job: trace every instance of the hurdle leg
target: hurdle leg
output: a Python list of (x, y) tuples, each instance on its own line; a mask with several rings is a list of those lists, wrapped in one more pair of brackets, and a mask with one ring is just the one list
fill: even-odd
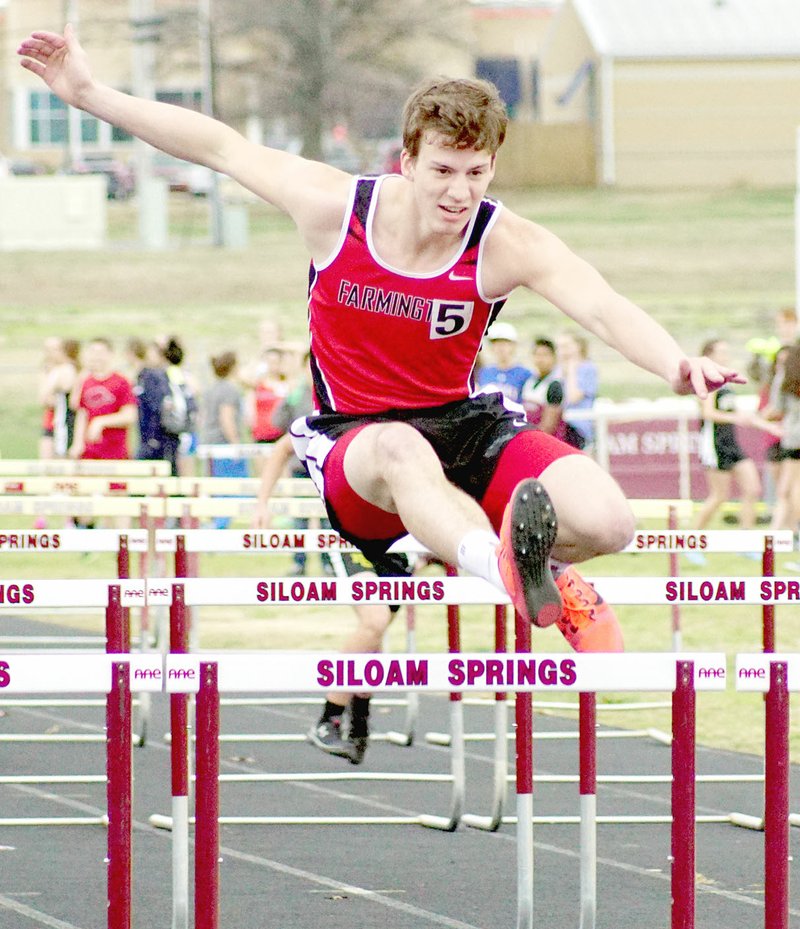
[[(517, 817), (517, 929), (533, 929), (533, 879), (534, 875), (533, 846), (533, 741), (532, 737), (533, 729), (532, 696), (530, 692), (518, 692), (515, 704), (516, 730), (516, 795)], [(515, 610), (515, 652), (528, 653), (531, 649), (531, 636), (530, 625)]]
[[(463, 709), (462, 695), (458, 693), (450, 693), (451, 765), (452, 784), (449, 815), (445, 817), (423, 814), (419, 820), (421, 825), (451, 832), (457, 829), (463, 810), (465, 787), (465, 759)], [(460, 613), (458, 605), (447, 605), (447, 611), (449, 652), (452, 654), (460, 652)], [(447, 565), (447, 577), (454, 577), (457, 573), (456, 568)]]
[(132, 751), (131, 698), (128, 662), (114, 662), (112, 666), (112, 686), (107, 699), (106, 719), (107, 731), (107, 786), (108, 820), (107, 852), (108, 866), (107, 878), (108, 894), (107, 929), (131, 929), (132, 837)]
[(766, 696), (765, 757), (764, 873), (765, 879), (765, 929), (789, 929), (789, 781), (790, 775), (789, 752), (789, 721), (788, 670), (786, 662), (771, 662), (770, 667), (770, 686)]
[[(172, 892), (173, 896), (172, 929), (188, 929), (189, 907), (189, 786), (190, 782), (189, 763), (189, 694), (173, 693), (170, 697), (171, 739), (172, 829)], [(176, 584), (173, 588), (173, 600), (170, 609), (170, 648), (173, 653), (186, 653), (186, 617), (183, 599), (183, 586)]]
[[(490, 816), (482, 816), (474, 814), (465, 814), (461, 819), (466, 825), (486, 831), (496, 831), (502, 823), (503, 811), (506, 801), (508, 777), (507, 769), (508, 765), (507, 735), (508, 731), (508, 706), (506, 693), (499, 692), (495, 694), (494, 713), (494, 753), (493, 776), (493, 798)], [(500, 654), (507, 653), (506, 637), (506, 606), (498, 603), (495, 607), (495, 651)]]
[[(775, 633), (775, 604), (762, 604), (762, 652), (767, 653), (774, 653), (776, 644)], [(765, 793), (762, 799), (762, 815), (756, 816), (751, 814), (736, 812), (732, 813), (730, 818), (731, 824), (756, 831), (765, 831), (765, 812), (768, 801), (766, 794), (766, 774), (765, 776)], [(774, 539), (768, 535), (765, 539), (765, 547), (762, 556), (762, 578), (774, 578)], [(765, 712), (768, 712), (768, 697), (765, 693)], [(800, 825), (800, 820), (794, 824)]]
[(597, 765), (596, 750), (596, 694), (581, 692), (579, 696), (579, 737), (580, 831), (580, 920), (579, 929), (595, 929), (597, 905), (597, 821), (596, 798)]
[[(406, 713), (402, 731), (387, 731), (386, 740), (394, 744), (409, 748), (413, 743), (419, 712), (419, 695), (415, 692), (409, 692), (406, 696)], [(406, 651), (413, 654), (416, 650), (416, 613), (414, 604), (409, 604), (405, 606), (406, 618)]]
[(219, 736), (220, 726), (218, 680), (218, 669), (216, 663), (204, 663), (200, 664), (200, 684), (196, 704), (196, 774), (195, 877), (195, 929), (218, 929), (219, 921)]
[(695, 929), (695, 865), (696, 861), (695, 842), (695, 746), (696, 696), (694, 686), (694, 662), (678, 660), (676, 670), (676, 686), (673, 695), (672, 724), (673, 732), (672, 755), (672, 814), (671, 845), (672, 929)]

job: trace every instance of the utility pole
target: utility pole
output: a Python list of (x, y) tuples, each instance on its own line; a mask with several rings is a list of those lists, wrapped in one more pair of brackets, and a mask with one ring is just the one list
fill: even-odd
[[(68, 170), (74, 167), (82, 158), (82, 111), (78, 108), (69, 106), (67, 115), (68, 127), (68, 141), (65, 156), (67, 163), (64, 167)], [(76, 31), (79, 29), (79, 0), (63, 0), (63, 8), (64, 22), (72, 24)]]
[[(152, 164), (153, 150), (148, 144), (137, 138), (134, 142), (134, 160), (137, 193), (139, 242), (143, 248), (166, 248), (168, 236), (166, 185), (161, 179), (154, 178)], [(159, 38), (159, 29), (164, 19), (155, 15), (154, 0), (130, 0), (130, 14), (133, 37), (132, 56), (132, 89), (135, 96), (148, 99), (155, 99), (155, 48)]]
[[(212, 26), (212, 0), (198, 0), (197, 14), (202, 87), (202, 112), (206, 115), (214, 117), (214, 46)], [(209, 192), (210, 227), (212, 244), (216, 247), (224, 245), (223, 215), (218, 172), (212, 172), (211, 185)]]

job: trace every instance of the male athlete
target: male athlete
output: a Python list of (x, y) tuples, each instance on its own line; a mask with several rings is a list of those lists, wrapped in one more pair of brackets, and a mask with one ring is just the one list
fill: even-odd
[(431, 80), (414, 92), (405, 105), (400, 175), (355, 179), (335, 168), (252, 143), (220, 122), (189, 110), (127, 95), (95, 80), (71, 26), (63, 34), (36, 31), (19, 46), (20, 61), (66, 103), (80, 108), (173, 155), (225, 173), (292, 218), (312, 257), (309, 303), (312, 363), (318, 413), (293, 424), (294, 444), (324, 498), (333, 525), (373, 559), (407, 531), (438, 556), (507, 590), (517, 611), (537, 626), (555, 624), (578, 651), (621, 651), (622, 638), (615, 615), (571, 564), (623, 548), (633, 534), (634, 517), (617, 483), (589, 457), (530, 427), (521, 410), (507, 408), (499, 394), (473, 396), (473, 367), (482, 338), (508, 295), (519, 286), (529, 288), (642, 368), (664, 379), (677, 392), (704, 396), (729, 381), (744, 382), (738, 373), (707, 358), (688, 358), (673, 338), (641, 309), (614, 291), (601, 275), (547, 230), (485, 197), (508, 120), (494, 86), (475, 80)]

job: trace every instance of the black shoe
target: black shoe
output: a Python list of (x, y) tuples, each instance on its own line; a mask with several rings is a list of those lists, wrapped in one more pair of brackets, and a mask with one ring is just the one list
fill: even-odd
[(342, 739), (340, 722), (331, 720), (325, 720), (314, 724), (307, 734), (308, 741), (325, 753), (330, 755), (352, 759), (352, 749), (349, 743)]
[(348, 756), (352, 765), (359, 765), (363, 762), (368, 746), (368, 738), (366, 735), (362, 736), (356, 736), (350, 735), (348, 738), (349, 751)]

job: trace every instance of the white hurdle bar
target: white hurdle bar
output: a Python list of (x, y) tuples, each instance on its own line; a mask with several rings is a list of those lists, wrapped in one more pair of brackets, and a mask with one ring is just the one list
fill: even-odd
[[(604, 690), (660, 691), (673, 693), (673, 722), (672, 911), (672, 929), (693, 926), (695, 895), (695, 788), (694, 781), (695, 689), (725, 689), (725, 655), (709, 654), (688, 657), (668, 654), (591, 655), (511, 655), (504, 659), (504, 681), (487, 677), (487, 654), (462, 655), (348, 656), (347, 660), (326, 654), (229, 654), (215, 656), (177, 655), (168, 657), (166, 679), (168, 691), (197, 693), (197, 798), (195, 871), (195, 929), (218, 929), (219, 897), (219, 826), (226, 821), (219, 816), (219, 692), (271, 690), (278, 692), (325, 692), (332, 670), (357, 677), (365, 691), (427, 690), (452, 693), (467, 690), (516, 690), (518, 726), (517, 775), (517, 890), (518, 904), (517, 929), (532, 929), (534, 912), (533, 887), (533, 774), (530, 733), (530, 699), (532, 691), (594, 693)], [(596, 868), (592, 796), (586, 792), (580, 806), (585, 823), (581, 830), (581, 927), (594, 926)], [(586, 774), (586, 791), (591, 789), (591, 774)], [(473, 668), (471, 683), (465, 669)]]
[[(72, 652), (65, 654), (46, 652), (0, 653), (0, 690), (10, 694), (81, 693), (106, 694), (106, 777), (107, 812), (102, 818), (71, 819), (70, 824), (107, 825), (107, 929), (131, 929), (132, 849), (132, 762), (131, 692), (141, 690), (162, 690), (161, 656)], [(63, 824), (66, 820), (41, 818), (37, 823), (43, 825)], [(2, 826), (26, 825), (28, 821), (2, 820)], [(74, 783), (64, 775), (64, 779), (49, 782)]]

